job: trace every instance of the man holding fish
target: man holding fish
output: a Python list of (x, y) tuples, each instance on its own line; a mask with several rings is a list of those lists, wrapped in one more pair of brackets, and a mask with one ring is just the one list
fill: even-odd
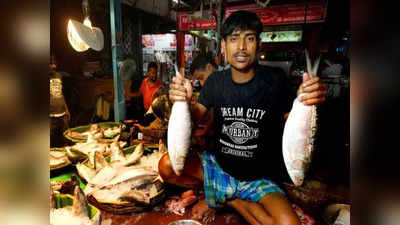
[[(191, 113), (192, 119), (196, 122), (201, 121), (203, 117), (210, 109), (214, 109), (214, 119), (217, 143), (215, 149), (207, 149), (203, 152), (196, 153), (185, 150), (181, 150), (179, 145), (188, 146), (186, 142), (191, 140), (183, 137), (183, 144), (176, 140), (168, 144), (169, 153), (160, 160), (159, 167), (160, 174), (166, 182), (185, 187), (197, 187), (203, 185), (206, 197), (205, 201), (200, 201), (193, 209), (194, 217), (200, 218), (204, 215), (209, 214), (210, 210), (226, 205), (235, 208), (251, 225), (272, 224), (299, 225), (299, 221), (284, 193), (272, 180), (279, 180), (283, 174), (287, 175), (282, 154), (282, 138), (283, 124), (291, 109), (293, 101), (296, 96), (292, 94), (289, 82), (285, 75), (272, 68), (256, 65), (256, 52), (261, 46), (260, 34), (263, 28), (261, 21), (255, 13), (244, 11), (236, 11), (229, 16), (223, 25), (221, 47), (231, 68), (222, 71), (216, 72), (209, 76), (202, 89), (198, 101)], [(305, 105), (316, 105), (325, 101), (326, 87), (318, 77), (310, 78), (309, 73), (304, 73), (303, 82), (297, 91), (297, 95), (304, 94), (297, 99)], [(173, 79), (169, 93), (170, 100), (174, 102), (188, 102), (191, 98), (192, 91), (182, 69)], [(182, 124), (191, 122), (182, 120), (187, 116), (175, 116), (171, 127), (177, 129), (176, 120)], [(169, 130), (168, 137), (181, 133), (181, 130)], [(183, 158), (184, 166), (177, 167), (175, 163)], [(180, 126), (187, 130), (192, 126)]]

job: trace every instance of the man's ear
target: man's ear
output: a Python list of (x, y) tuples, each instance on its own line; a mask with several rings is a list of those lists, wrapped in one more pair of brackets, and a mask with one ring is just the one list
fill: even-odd
[(260, 50), (262, 45), (262, 42), (261, 37), (258, 41), (257, 46), (257, 50)]

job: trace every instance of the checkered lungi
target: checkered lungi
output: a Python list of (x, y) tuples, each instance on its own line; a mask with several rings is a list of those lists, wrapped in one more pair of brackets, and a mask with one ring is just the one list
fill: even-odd
[(234, 178), (221, 169), (216, 160), (214, 155), (202, 151), (199, 155), (203, 168), (204, 186), (206, 201), (210, 207), (219, 207), (227, 201), (238, 198), (252, 202), (257, 202), (265, 195), (272, 193), (278, 193), (285, 194), (275, 183), (270, 180), (265, 178), (253, 181), (240, 181)]

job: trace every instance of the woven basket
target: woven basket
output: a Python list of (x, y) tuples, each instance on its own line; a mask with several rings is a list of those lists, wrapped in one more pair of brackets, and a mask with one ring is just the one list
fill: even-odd
[[(90, 130), (91, 125), (93, 125), (94, 124), (90, 124), (88, 125), (80, 126), (68, 129), (63, 133), (64, 137), (69, 140), (76, 143), (79, 142), (85, 142), (87, 141), (87, 137), (73, 137), (69, 136), (69, 132), (75, 132), (82, 133), (86, 131)], [(121, 125), (121, 123), (117, 122), (100, 122), (102, 123), (97, 123), (100, 128), (105, 128), (105, 129), (114, 127), (118, 126), (117, 127)], [(116, 135), (108, 137), (103, 138), (102, 141), (106, 143), (111, 143), (113, 142), (113, 138), (119, 134), (116, 134)]]
[(157, 194), (150, 199), (150, 203), (148, 204), (141, 203), (137, 202), (126, 202), (128, 201), (111, 202), (99, 201), (91, 195), (87, 196), (88, 202), (93, 205), (100, 209), (113, 214), (122, 214), (137, 213), (150, 210), (156, 205), (160, 203), (165, 197), (165, 191), (163, 187)]

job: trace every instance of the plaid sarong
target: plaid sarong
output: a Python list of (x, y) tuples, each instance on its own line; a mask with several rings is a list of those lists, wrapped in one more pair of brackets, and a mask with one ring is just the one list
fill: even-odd
[(204, 185), (205, 195), (207, 204), (211, 207), (219, 207), (227, 201), (238, 198), (252, 202), (257, 202), (265, 195), (278, 192), (285, 196), (283, 191), (274, 183), (270, 180), (265, 178), (253, 181), (239, 181), (223, 171), (218, 164), (214, 155), (204, 152), (199, 153), (199, 154), (203, 169)]

